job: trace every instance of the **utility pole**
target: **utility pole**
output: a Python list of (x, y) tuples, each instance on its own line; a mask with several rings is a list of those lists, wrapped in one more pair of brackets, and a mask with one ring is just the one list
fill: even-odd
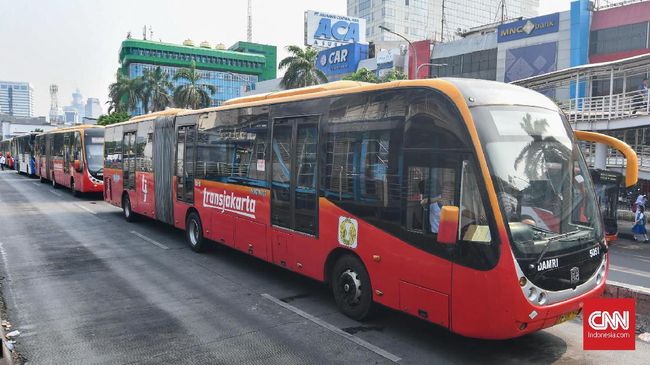
[(445, 19), (445, 0), (442, 0), (442, 5), (441, 22), (441, 26), (440, 41), (441, 43), (444, 41), (444, 37)]
[(248, 0), (247, 19), (247, 40), (248, 42), (252, 42), (252, 0)]

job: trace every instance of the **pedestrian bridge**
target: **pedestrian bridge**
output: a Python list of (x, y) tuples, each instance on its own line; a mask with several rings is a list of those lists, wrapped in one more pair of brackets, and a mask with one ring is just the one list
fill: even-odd
[[(518, 80), (511, 83), (541, 92), (552, 98), (564, 112), (574, 130), (598, 131), (625, 141), (637, 152), (639, 164), (639, 179), (650, 180), (650, 106), (648, 102), (648, 92), (641, 89), (642, 80), (650, 74), (650, 53), (610, 62), (584, 65)], [(624, 158), (617, 150), (608, 149), (606, 159), (607, 169), (624, 172), (626, 162)], [(593, 166), (595, 162), (595, 146), (591, 143), (583, 143), (583, 150), (588, 163)]]

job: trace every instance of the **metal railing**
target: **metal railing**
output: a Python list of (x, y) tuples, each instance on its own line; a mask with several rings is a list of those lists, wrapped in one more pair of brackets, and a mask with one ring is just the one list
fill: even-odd
[(629, 92), (602, 96), (595, 96), (575, 98), (570, 100), (558, 101), (558, 106), (566, 113), (567, 117), (571, 123), (605, 121), (631, 117), (637, 115), (646, 115), (650, 114), (650, 103), (648, 103), (648, 94), (646, 90), (637, 90)]

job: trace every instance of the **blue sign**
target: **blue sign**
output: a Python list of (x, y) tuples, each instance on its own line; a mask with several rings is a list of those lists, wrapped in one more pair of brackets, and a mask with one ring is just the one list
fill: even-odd
[(547, 15), (500, 25), (497, 30), (498, 34), (498, 43), (501, 43), (526, 38), (557, 32), (559, 29), (559, 13), (556, 13)]
[(327, 49), (320, 52), (317, 57), (316, 64), (317, 68), (322, 71), (327, 75), (336, 75), (355, 72), (360, 60), (368, 58), (368, 45), (354, 43)]

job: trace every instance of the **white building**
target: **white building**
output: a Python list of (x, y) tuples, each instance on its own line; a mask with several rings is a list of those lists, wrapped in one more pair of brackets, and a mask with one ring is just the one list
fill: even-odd
[(102, 113), (102, 109), (98, 98), (88, 98), (85, 105), (85, 114), (84, 116), (88, 118), (97, 119)]
[(48, 123), (45, 117), (16, 117), (5, 114), (0, 114), (0, 140), (6, 139), (36, 131), (37, 130), (48, 131), (56, 128)]
[(411, 41), (428, 39), (436, 41), (455, 39), (458, 30), (463, 31), (476, 26), (501, 20), (502, 9), (508, 19), (537, 16), (539, 0), (444, 0), (444, 12), (442, 0), (347, 0), (347, 15), (366, 19), (367, 26), (366, 31), (368, 41), (376, 42), (381, 41), (399, 40), (399, 37), (379, 29), (380, 25), (403, 35)]
[(18, 117), (31, 117), (33, 114), (33, 87), (28, 82), (20, 82), (0, 81), (0, 113), (2, 113)]

